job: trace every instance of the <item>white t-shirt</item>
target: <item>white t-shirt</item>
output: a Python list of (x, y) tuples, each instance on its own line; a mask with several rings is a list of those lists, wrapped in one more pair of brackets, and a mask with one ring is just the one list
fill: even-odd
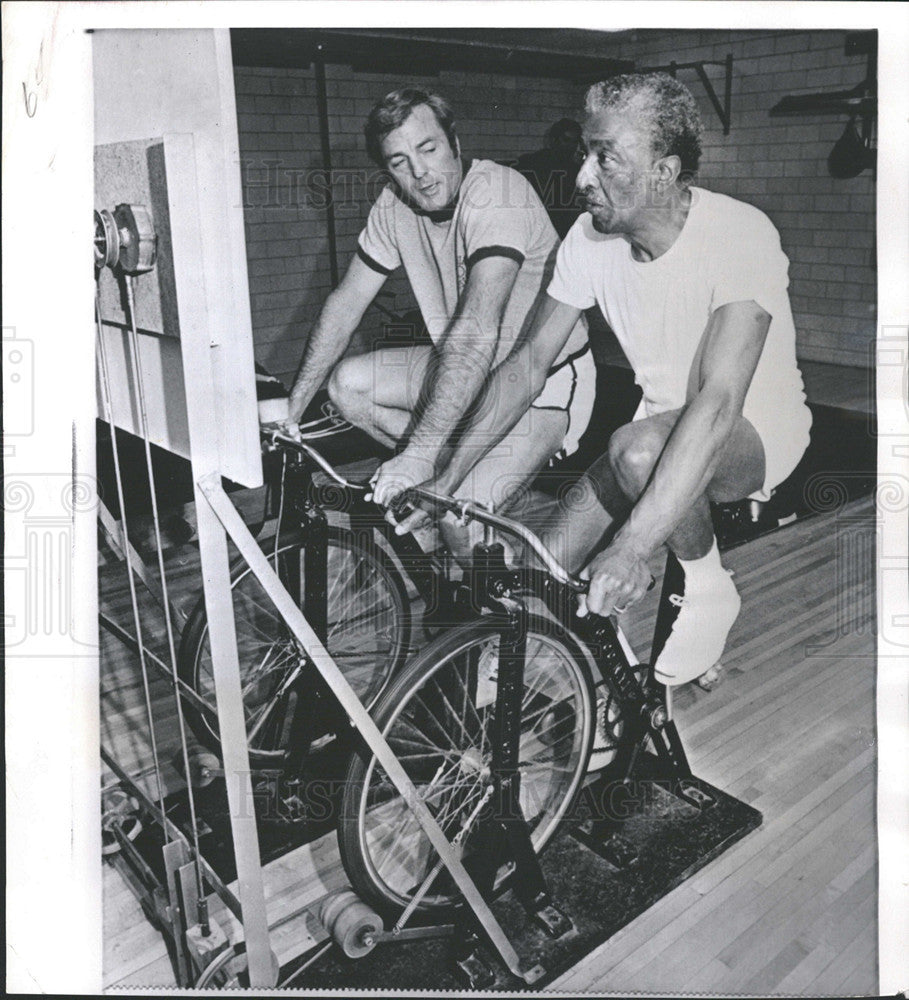
[[(401, 199), (394, 186), (388, 184), (374, 204), (359, 238), (358, 255), (368, 266), (386, 275), (403, 265), (433, 342), (439, 343), (457, 309), (471, 265), (487, 256), (505, 256), (518, 262), (519, 270), (500, 325), (496, 364), (502, 361), (528, 321), (531, 306), (550, 280), (559, 240), (543, 205), (525, 178), (515, 171), (489, 160), (473, 160), (466, 171), (452, 212), (428, 214), (417, 212)], [(577, 351), (587, 340), (586, 324), (579, 322), (555, 363)]]
[[(778, 232), (763, 212), (743, 202), (699, 188), (691, 188), (692, 200), (683, 229), (670, 249), (650, 262), (635, 261), (630, 244), (622, 235), (600, 234), (593, 228), (590, 213), (584, 213), (569, 232), (560, 248), (549, 295), (580, 310), (598, 305), (625, 352), (644, 395), (636, 419), (685, 406), (693, 362), (712, 312), (724, 304), (753, 300), (772, 317), (765, 344), (742, 410), (761, 436), (767, 454), (768, 476), (774, 486), (793, 469), (783, 471), (773, 451), (782, 435), (790, 440), (796, 462), (807, 445), (811, 419), (795, 354), (795, 330), (788, 294), (788, 259), (782, 250)], [(794, 466), (788, 457), (781, 464)]]

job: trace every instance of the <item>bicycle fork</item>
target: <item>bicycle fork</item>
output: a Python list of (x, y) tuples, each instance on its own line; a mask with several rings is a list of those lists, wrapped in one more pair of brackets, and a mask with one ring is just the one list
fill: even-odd
[[(479, 848), (466, 865), (482, 894), (490, 899), (496, 888), (496, 877), (503, 861), (507, 859), (513, 865), (509, 880), (517, 897), (532, 919), (551, 937), (558, 938), (573, 928), (572, 922), (554, 903), (534, 849), (529, 828), (520, 802), (521, 780), (519, 761), (528, 613), (523, 603), (504, 594), (500, 546), (477, 546), (475, 573), (473, 584), (475, 601), (488, 607), (500, 619), (496, 694), (492, 732), (492, 793), (489, 808), (479, 817), (473, 845)], [(475, 958), (476, 938), (467, 933), (458, 944), (456, 958), (462, 969), (470, 975)]]

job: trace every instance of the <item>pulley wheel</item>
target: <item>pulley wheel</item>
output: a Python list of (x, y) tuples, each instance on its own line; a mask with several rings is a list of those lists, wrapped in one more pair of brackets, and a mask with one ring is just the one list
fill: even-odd
[(155, 263), (157, 252), (157, 239), (151, 215), (144, 206), (121, 204), (114, 209), (114, 218), (119, 235), (120, 247), (118, 265), (125, 274), (138, 274), (151, 270)]
[[(248, 966), (245, 942), (241, 942), (224, 951), (213, 960), (201, 973), (195, 984), (195, 989), (211, 988), (216, 987), (222, 989), (247, 989), (249, 985)], [(280, 973), (280, 964), (273, 948), (270, 952), (272, 972), (272, 985), (277, 984)]]
[(139, 816), (139, 802), (122, 788), (116, 787), (102, 794), (102, 856), (112, 856), (121, 850), (120, 842), (115, 832), (116, 827), (132, 842), (143, 829)]
[(105, 209), (94, 211), (94, 253), (95, 267), (99, 270), (105, 267), (115, 267), (120, 255), (120, 239), (115, 221), (111, 213)]

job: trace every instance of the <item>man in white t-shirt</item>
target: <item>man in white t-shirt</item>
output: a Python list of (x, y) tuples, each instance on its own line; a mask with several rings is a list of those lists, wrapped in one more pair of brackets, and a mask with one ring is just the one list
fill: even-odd
[[(453, 432), (480, 393), (489, 374), (529, 326), (534, 306), (550, 281), (559, 241), (540, 199), (520, 173), (487, 160), (462, 160), (451, 109), (442, 98), (414, 88), (391, 92), (371, 110), (365, 129), (368, 152), (392, 178), (370, 211), (357, 251), (339, 287), (329, 295), (309, 340), (290, 400), (289, 417), (296, 422), (330, 372), (329, 394), (344, 417), (388, 447), (403, 447), (375, 473), (373, 498), (386, 505), (408, 487), (432, 477), (445, 464)], [(595, 376), (585, 321), (578, 313), (548, 368), (543, 392), (488, 454), (485, 448), (460, 470), (459, 493), (498, 507), (555, 454), (574, 451), (592, 412)], [(403, 266), (434, 346), (384, 348), (340, 361), (363, 314), (389, 275)], [(452, 523), (442, 526), (457, 555), (469, 552), (466, 536)]]
[[(586, 207), (559, 250), (554, 276), (531, 330), (497, 372), (488, 389), (497, 402), (478, 417), (461, 441), (466, 452), (480, 440), (488, 447), (524, 410), (583, 309), (598, 305), (628, 357), (644, 396), (633, 421), (615, 432), (547, 532), (547, 540), (567, 566), (591, 581), (585, 609), (602, 614), (623, 610), (641, 598), (650, 583), (649, 557), (666, 542), (684, 568), (684, 593), (675, 597), (678, 615), (654, 670), (659, 681), (677, 685), (703, 676), (709, 686), (741, 601), (720, 560), (709, 514), (709, 502), (768, 497), (771, 490), (791, 473), (807, 446), (811, 420), (795, 355), (795, 332), (788, 296), (788, 263), (775, 228), (763, 213), (744, 203), (690, 185), (700, 157), (701, 122), (690, 91), (667, 74), (631, 74), (594, 85), (587, 93), (584, 135), (587, 154), (576, 181)], [(433, 486), (451, 489), (465, 464), (457, 454)], [(605, 548), (590, 558), (609, 530), (615, 531)]]

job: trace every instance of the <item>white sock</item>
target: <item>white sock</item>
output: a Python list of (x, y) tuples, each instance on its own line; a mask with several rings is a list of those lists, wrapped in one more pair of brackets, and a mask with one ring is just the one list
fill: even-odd
[(694, 587), (708, 584), (711, 580), (715, 580), (723, 570), (716, 538), (714, 537), (710, 550), (703, 556), (697, 559), (687, 560), (678, 559), (685, 575), (686, 584), (690, 584)]

